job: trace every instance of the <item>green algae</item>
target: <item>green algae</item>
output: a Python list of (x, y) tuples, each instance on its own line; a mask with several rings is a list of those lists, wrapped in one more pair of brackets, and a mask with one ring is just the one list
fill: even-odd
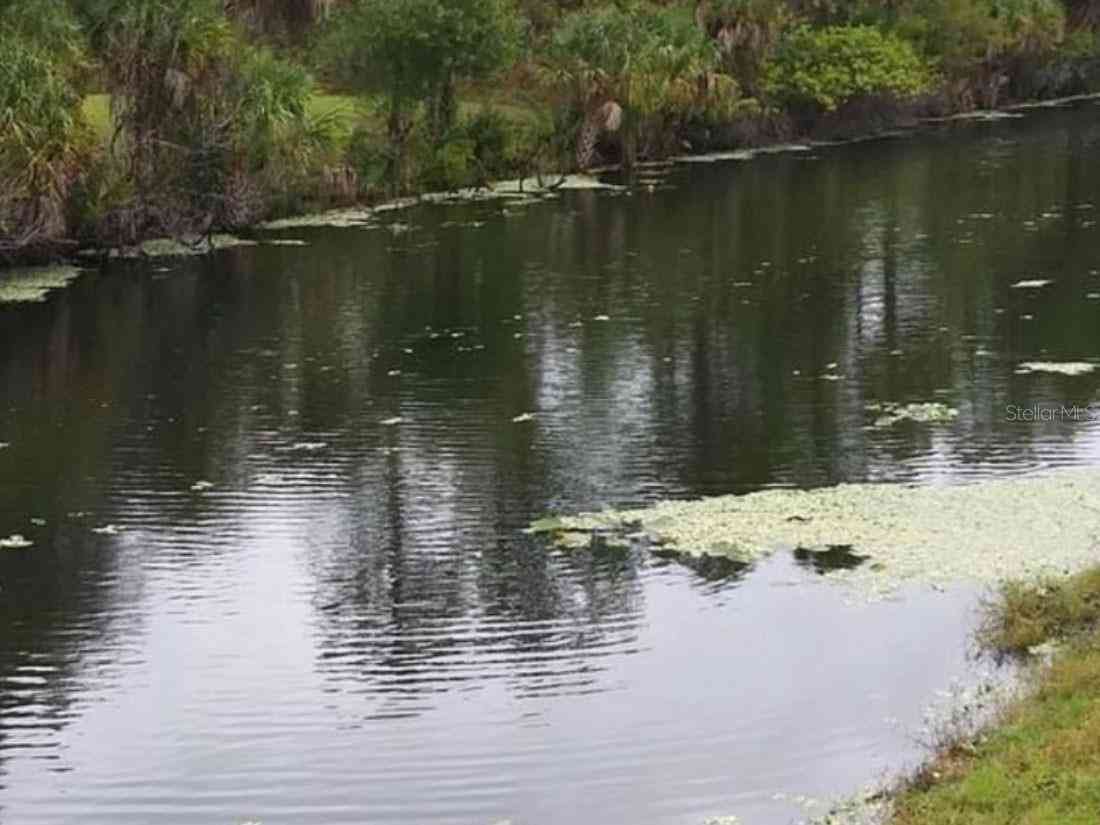
[(267, 221), (259, 225), (259, 229), (272, 230), (324, 227), (350, 228), (370, 225), (375, 213), (369, 208), (353, 208), (347, 209), (335, 210)]
[(42, 302), (52, 290), (64, 288), (81, 274), (80, 268), (66, 265), (59, 266), (19, 268), (0, 273), (0, 303)]
[(904, 405), (888, 402), (881, 404), (870, 404), (865, 408), (870, 412), (879, 413), (872, 425), (876, 428), (888, 428), (902, 422), (909, 422), (925, 424), (936, 424), (953, 422), (958, 416), (958, 410), (938, 402), (923, 402), (904, 404)]
[(859, 483), (811, 490), (778, 489), (692, 501), (665, 502), (643, 509), (602, 512), (535, 522), (531, 532), (548, 533), (565, 546), (577, 546), (595, 536), (641, 534), (665, 549), (691, 555), (719, 555), (747, 563), (779, 550), (849, 548), (869, 563), (827, 571), (825, 578), (840, 578), (881, 590), (909, 580), (935, 584), (962, 582), (994, 583), (1007, 579), (1062, 575), (1100, 561), (1100, 469), (1073, 469), (1036, 476), (937, 486)]
[(550, 174), (542, 177), (499, 181), (484, 187), (473, 187), (441, 192), (430, 192), (411, 197), (400, 198), (371, 207), (360, 206), (271, 220), (260, 224), (259, 229), (271, 230), (326, 227), (339, 228), (371, 228), (377, 225), (376, 220), (379, 215), (425, 204), (463, 204), (499, 201), (506, 203), (509, 208), (529, 206), (555, 196), (560, 191), (602, 190), (610, 192), (623, 192), (626, 187), (604, 182), (591, 175), (579, 174)]
[(1015, 371), (1018, 374), (1047, 373), (1069, 376), (1078, 376), (1088, 374), (1096, 370), (1096, 365), (1088, 362), (1024, 362), (1019, 365)]

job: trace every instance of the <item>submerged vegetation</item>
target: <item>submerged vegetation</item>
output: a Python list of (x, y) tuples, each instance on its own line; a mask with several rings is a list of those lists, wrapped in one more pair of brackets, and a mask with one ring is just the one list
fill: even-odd
[(0, 177), (0, 258), (52, 258), (79, 247), (133, 245), (147, 239), (228, 232), (266, 220), (415, 192), (448, 190), (606, 163), (632, 163), (685, 152), (728, 152), (801, 135), (865, 132), (922, 116), (939, 117), (1027, 99), (1092, 92), (1097, 88), (1099, 13), (1090, 0), (856, 0), (807, 4), (792, 0), (339, 0), (300, 3), (228, 2), (222, 0), (3, 0), (0, 21)]

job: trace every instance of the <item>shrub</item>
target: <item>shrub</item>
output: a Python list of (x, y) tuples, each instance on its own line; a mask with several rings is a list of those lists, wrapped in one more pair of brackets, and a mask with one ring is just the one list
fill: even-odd
[(349, 139), (346, 152), (347, 163), (357, 174), (362, 194), (370, 195), (383, 188), (392, 177), (391, 166), (393, 161), (392, 152), (386, 140), (386, 136), (370, 126), (361, 124), (354, 129)]
[(917, 0), (910, 12), (897, 26), (898, 32), (916, 45), (926, 57), (936, 62), (951, 83), (956, 105), (965, 108), (981, 105), (991, 108), (996, 105), (1001, 87), (1009, 83), (1025, 64), (1033, 66), (1046, 60), (1063, 41), (1065, 36), (1065, 11), (1059, 0)]
[(794, 29), (781, 43), (774, 59), (767, 68), (765, 84), (768, 94), (778, 101), (798, 106), (810, 106), (830, 111), (853, 99), (871, 96), (884, 96), (903, 99), (917, 95), (930, 87), (933, 75), (927, 64), (908, 41), (872, 26), (835, 26), (816, 30), (805, 27)]
[[(624, 160), (628, 165), (645, 135), (663, 130), (669, 120), (680, 121), (709, 112), (732, 111), (740, 101), (736, 81), (719, 71), (720, 56), (716, 46), (681, 7), (659, 8), (643, 5), (614, 5), (571, 14), (565, 18), (544, 55), (543, 78), (563, 95), (566, 105), (581, 115), (577, 143), (577, 165), (586, 166), (594, 139), (600, 130), (617, 128), (622, 139)], [(621, 119), (621, 123), (611, 127), (608, 122)]]
[(484, 77), (502, 66), (511, 53), (518, 35), (515, 16), (505, 0), (356, 0), (332, 19), (320, 42), (322, 61), (333, 75), (361, 89), (381, 93), (385, 100), (387, 131), (393, 154), (392, 183), (397, 192), (407, 184), (405, 162), (419, 108), (425, 107), (429, 137), (438, 149), (449, 137), (457, 113), (456, 85), (459, 80)]
[(62, 241), (67, 232), (66, 199), (91, 146), (91, 135), (81, 117), (81, 98), (74, 78), (82, 65), (79, 37), (64, 4), (46, 1), (41, 3), (23, 2), (11, 4), (0, 23), (0, 155), (0, 254), (5, 257), (37, 249), (47, 254), (51, 247)]
[(761, 91), (760, 84), (761, 72), (782, 34), (792, 23), (793, 15), (790, 5), (784, 0), (710, 0), (697, 5), (697, 21), (717, 45), (725, 68), (748, 94), (758, 95)]
[(447, 191), (473, 185), (475, 181), (474, 142), (456, 130), (455, 134), (446, 139), (441, 143), (434, 141), (425, 141), (426, 146), (423, 152), (423, 160), (417, 176), (419, 185), (427, 191)]

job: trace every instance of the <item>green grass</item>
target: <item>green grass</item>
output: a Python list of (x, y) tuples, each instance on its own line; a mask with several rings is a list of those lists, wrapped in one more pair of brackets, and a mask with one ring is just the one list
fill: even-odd
[[(312, 96), (307, 105), (307, 112), (316, 119), (331, 115), (334, 119), (334, 130), (338, 145), (346, 142), (356, 124), (376, 116), (376, 100), (368, 97), (343, 94), (319, 93)], [(508, 120), (521, 121), (530, 121), (538, 116), (531, 105), (519, 104), (502, 97), (499, 92), (488, 89), (472, 90), (469, 99), (460, 102), (460, 114), (465, 115), (473, 114), (488, 106), (500, 111)], [(94, 94), (86, 96), (83, 102), (83, 113), (88, 122), (103, 140), (110, 139), (111, 133), (110, 95), (106, 94)]]
[[(321, 93), (311, 97), (307, 105), (307, 110), (313, 117), (321, 117), (331, 114), (336, 117), (341, 124), (351, 124), (362, 115), (368, 101), (352, 95), (331, 94)], [(85, 97), (82, 105), (83, 113), (89, 124), (104, 138), (109, 137), (111, 127), (110, 94), (93, 94)]]
[(1003, 588), (999, 602), (988, 610), (981, 635), (982, 642), (996, 652), (1015, 654), (1025, 653), (1029, 648), (1053, 639), (1075, 636), (1100, 627), (1100, 567), (1065, 579), (1035, 584), (1009, 583)]
[(994, 633), (986, 640), (1005, 651), (1021, 650), (1053, 639), (1065, 642), (1050, 668), (1040, 673), (1034, 693), (1006, 710), (1003, 720), (977, 744), (948, 747), (897, 796), (893, 825), (1096, 825), (1100, 820), (1100, 636), (1095, 623), (1100, 603), (1100, 568), (1053, 584), (1007, 587), (995, 609)]
[(105, 139), (110, 137), (111, 122), (110, 103), (110, 96), (106, 94), (93, 94), (85, 97), (82, 106), (83, 113), (90, 126)]

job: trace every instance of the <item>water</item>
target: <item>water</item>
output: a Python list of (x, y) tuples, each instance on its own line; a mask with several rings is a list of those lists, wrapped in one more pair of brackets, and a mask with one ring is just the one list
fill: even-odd
[[(1011, 422), (1007, 406), (1092, 404), (1100, 376), (1017, 375), (1021, 361), (1082, 361), (1100, 357), (1099, 109), (1089, 107), (866, 143), (667, 170), (652, 191), (576, 193), (503, 213), (498, 205), (428, 207), (385, 217), (413, 228), (286, 230), (310, 246), (261, 246), (162, 264), (121, 264), (84, 277), (43, 304), (0, 307), (0, 538), (22, 532), (35, 546), (0, 553), (0, 820), (13, 823), (586, 823), (700, 823), (709, 815), (736, 814), (751, 825), (788, 823), (806, 812), (783, 795), (837, 796), (921, 757), (916, 737), (923, 707), (956, 678), (967, 678), (975, 593), (910, 591), (900, 603), (854, 604), (803, 556), (779, 555), (753, 569), (618, 550), (556, 551), (519, 531), (533, 519), (553, 513), (785, 485), (816, 486), (850, 480), (939, 481), (1021, 473), (1100, 460), (1098, 421)], [(952, 424), (872, 427), (871, 403), (937, 401), (960, 410)], [(1043, 288), (1013, 289), (1023, 279), (1051, 279)]]

